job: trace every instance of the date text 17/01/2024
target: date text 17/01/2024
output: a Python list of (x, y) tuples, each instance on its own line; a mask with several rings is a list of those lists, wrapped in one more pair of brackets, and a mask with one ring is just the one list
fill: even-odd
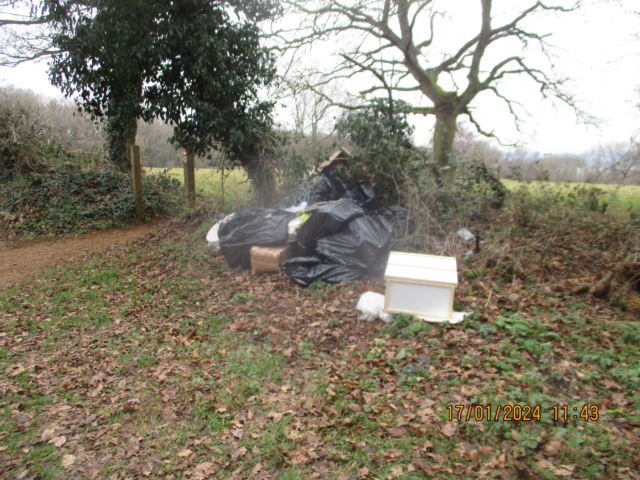
[[(541, 421), (541, 411), (540, 406), (521, 405), (500, 405), (494, 406), (488, 405), (484, 406), (480, 405), (449, 405), (447, 408), (449, 415), (449, 420), (468, 421), (472, 420), (479, 421), (496, 421), (500, 420), (507, 421)], [(551, 410), (555, 421), (568, 421), (572, 419), (581, 419), (587, 421), (597, 421), (599, 418), (599, 407), (595, 405), (585, 405), (581, 407), (575, 407), (554, 405)]]

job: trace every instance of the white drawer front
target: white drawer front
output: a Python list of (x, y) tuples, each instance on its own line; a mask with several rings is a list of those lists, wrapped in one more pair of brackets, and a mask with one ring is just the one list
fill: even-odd
[(448, 287), (434, 286), (420, 284), (406, 283), (391, 281), (387, 293), (388, 297), (387, 309), (390, 311), (396, 311), (409, 312), (426, 316), (430, 315), (448, 318), (451, 299), (452, 289)]

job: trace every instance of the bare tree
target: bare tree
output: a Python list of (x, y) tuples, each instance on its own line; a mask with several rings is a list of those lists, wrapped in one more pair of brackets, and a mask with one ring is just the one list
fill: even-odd
[(293, 107), (292, 112), (294, 123), (294, 132), (298, 134), (309, 134), (313, 143), (317, 142), (319, 132), (323, 127), (327, 127), (326, 122), (329, 109), (333, 106), (329, 98), (336, 98), (337, 90), (334, 85), (332, 89), (326, 86), (319, 87), (319, 93), (306, 88), (304, 84), (300, 82), (291, 82), (291, 96), (293, 100)]
[[(62, 98), (47, 98), (28, 90), (24, 90), (13, 87), (0, 87), (0, 129), (3, 133), (0, 137), (0, 149), (6, 154), (8, 149), (25, 155), (20, 160), (25, 167), (18, 170), (26, 170), (41, 153), (37, 150), (42, 144), (55, 143), (64, 146), (74, 152), (91, 153), (99, 155), (106, 155), (105, 148), (106, 137), (102, 123), (93, 121), (87, 113), (78, 112), (75, 102)], [(175, 167), (182, 166), (182, 152), (168, 141), (173, 132), (173, 127), (155, 118), (152, 123), (138, 122), (136, 143), (141, 146), (142, 159), (144, 167)], [(209, 163), (206, 158), (196, 158), (196, 167), (207, 167)], [(19, 143), (20, 149), (15, 148)]]
[(0, 0), (0, 66), (12, 67), (22, 63), (47, 58), (59, 51), (52, 45), (52, 31), (50, 27), (52, 17), (45, 2), (34, 0)]
[(473, 130), (473, 127), (468, 124), (463, 123), (458, 125), (454, 143), (454, 149), (455, 155), (462, 159), (477, 160), (481, 161), (491, 168), (496, 165), (504, 158), (504, 153), (501, 149), (488, 139), (482, 137), (478, 137)]
[(504, 153), (503, 158), (498, 161), (497, 166), (501, 172), (503, 178), (528, 181), (531, 180), (542, 180), (546, 179), (543, 169), (539, 168), (544, 156), (538, 152), (529, 150), (524, 147), (520, 146), (509, 150)]
[[(322, 79), (315, 75), (302, 72), (286, 80), (290, 108), (293, 121), (293, 130), (295, 134), (306, 137), (309, 141), (309, 145), (312, 151), (320, 144), (320, 134), (328, 134), (335, 128), (330, 117), (331, 110), (336, 108), (334, 102), (343, 96), (339, 84), (322, 84)], [(308, 88), (309, 80), (318, 87)]]
[[(335, 68), (322, 72), (325, 79), (348, 78), (365, 73), (376, 79), (377, 84), (359, 92), (365, 98), (380, 91), (387, 94), (392, 115), (394, 93), (416, 92), (428, 100), (430, 106), (413, 108), (413, 113), (436, 116), (433, 142), (433, 156), (438, 165), (446, 166), (450, 160), (459, 116), (465, 115), (484, 136), (496, 138), (494, 132), (485, 131), (473, 116), (473, 100), (482, 92), (490, 92), (505, 103), (520, 129), (524, 107), (500, 89), (505, 80), (514, 77), (523, 76), (537, 86), (543, 98), (557, 99), (573, 108), (581, 120), (588, 118), (578, 107), (572, 94), (565, 89), (565, 79), (553, 77), (554, 66), (548, 41), (549, 33), (539, 33), (526, 26), (533, 15), (546, 12), (565, 13), (578, 9), (579, 3), (571, 6), (549, 5), (537, 1), (498, 26), (493, 25), (492, 0), (479, 0), (481, 10), (480, 27), (476, 33), (460, 32), (460, 38), (467, 38), (459, 47), (443, 54), (433, 49), (437, 19), (445, 13), (436, 8), (436, 0), (357, 0), (347, 4), (337, 0), (284, 0), (291, 13), (301, 15), (300, 25), (292, 29), (273, 32), (283, 43), (283, 51), (298, 50), (329, 39), (339, 46), (340, 63)], [(542, 68), (530, 63), (523, 54), (512, 55), (497, 61), (489, 61), (487, 51), (497, 43), (507, 43), (511, 40), (520, 41), (523, 51), (532, 47), (546, 56), (549, 64)], [(461, 79), (467, 85), (458, 85)]]

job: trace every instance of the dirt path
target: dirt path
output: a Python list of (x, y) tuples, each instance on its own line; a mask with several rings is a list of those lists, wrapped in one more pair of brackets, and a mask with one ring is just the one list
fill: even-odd
[(80, 236), (51, 241), (42, 241), (21, 246), (15, 247), (0, 243), (0, 290), (33, 276), (40, 274), (47, 269), (63, 263), (70, 262), (88, 253), (124, 244), (157, 229), (162, 224), (158, 223), (144, 224), (128, 228), (94, 232)]

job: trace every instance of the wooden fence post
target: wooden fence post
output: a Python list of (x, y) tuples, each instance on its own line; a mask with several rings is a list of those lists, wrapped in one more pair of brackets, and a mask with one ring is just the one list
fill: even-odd
[(144, 216), (142, 186), (142, 179), (141, 162), (140, 147), (135, 144), (132, 148), (132, 156), (131, 154), (132, 164), (133, 192), (136, 205), (136, 214), (138, 222), (143, 222)]
[(195, 209), (195, 154), (191, 153), (187, 153), (186, 158), (186, 162), (184, 162), (184, 175), (185, 197), (185, 206), (189, 209)]

